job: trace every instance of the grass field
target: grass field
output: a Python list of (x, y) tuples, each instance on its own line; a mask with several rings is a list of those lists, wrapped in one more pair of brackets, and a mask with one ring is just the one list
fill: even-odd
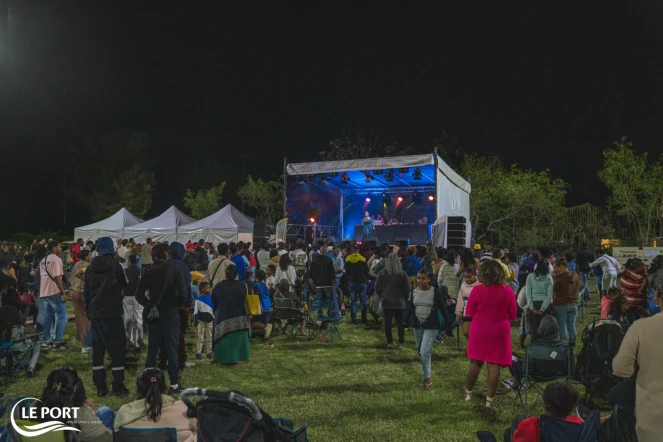
[[(234, 389), (243, 392), (273, 416), (293, 419), (297, 426), (308, 424), (310, 441), (473, 441), (477, 430), (489, 430), (500, 436), (519, 408), (512, 393), (497, 397), (495, 410), (485, 410), (485, 395), (481, 390), (485, 383), (485, 368), (475, 389), (475, 397), (470, 404), (462, 402), (466, 370), (468, 362), (465, 352), (466, 342), (461, 338), (463, 349), (459, 351), (446, 345), (435, 346), (433, 354), (433, 389), (426, 391), (418, 387), (421, 377), (412, 331), (406, 333), (406, 348), (399, 350), (383, 350), (376, 347), (384, 342), (383, 332), (349, 324), (344, 320), (341, 324), (342, 341), (326, 344), (318, 340), (310, 341), (303, 337), (292, 339), (280, 336), (274, 340), (275, 348), (265, 348), (257, 338), (252, 345), (251, 361), (232, 368), (209, 365), (204, 361), (184, 370), (181, 377), (184, 386), (223, 390)], [(96, 405), (106, 405), (115, 410), (132, 398), (98, 398), (92, 382), (91, 354), (80, 354), (81, 344), (73, 340), (74, 323), (70, 322), (66, 328), (67, 351), (42, 351), (37, 379), (26, 379), (22, 374), (5, 390), (8, 396), (28, 395), (39, 398), (49, 372), (57, 366), (71, 366), (77, 369)], [(130, 391), (135, 391), (135, 378), (144, 365), (146, 351), (128, 353), (126, 383)], [(187, 349), (190, 361), (195, 359), (195, 329), (190, 327), (187, 333)], [(598, 302), (595, 294), (588, 311), (590, 316), (598, 313)], [(517, 345), (517, 327), (512, 327), (512, 342)], [(502, 379), (508, 377), (508, 370), (503, 370)], [(576, 353), (580, 351), (580, 337)], [(111, 373), (108, 369), (109, 386)]]

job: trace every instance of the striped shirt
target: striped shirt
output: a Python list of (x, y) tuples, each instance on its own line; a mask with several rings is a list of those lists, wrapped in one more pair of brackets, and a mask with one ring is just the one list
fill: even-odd
[(487, 261), (492, 260), (493, 258), (492, 252), (487, 252), (483, 254), (480, 259), (480, 263), (482, 264)]
[(647, 298), (642, 289), (646, 281), (645, 275), (635, 273), (629, 270), (627, 270), (622, 273), (620, 284), (625, 297), (628, 301), (630, 307), (645, 307), (647, 304)]

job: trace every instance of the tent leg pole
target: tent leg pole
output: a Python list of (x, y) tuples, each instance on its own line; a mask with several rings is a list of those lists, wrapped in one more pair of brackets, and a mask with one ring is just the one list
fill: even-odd
[(287, 158), (284, 158), (283, 165), (283, 217), (286, 218), (287, 216), (287, 195), (286, 191), (287, 185)]

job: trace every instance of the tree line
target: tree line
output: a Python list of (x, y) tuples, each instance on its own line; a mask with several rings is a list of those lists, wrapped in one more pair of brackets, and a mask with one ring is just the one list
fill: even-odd
[[(486, 240), (515, 247), (542, 244), (574, 248), (584, 241), (597, 246), (601, 239), (620, 240), (623, 245), (650, 245), (663, 235), (663, 193), (657, 188), (663, 177), (663, 164), (660, 158), (652, 158), (645, 152), (638, 152), (624, 136), (603, 151), (603, 163), (597, 174), (610, 193), (604, 208), (585, 204), (574, 207), (566, 207), (566, 198), (569, 187), (565, 181), (554, 177), (548, 169), (540, 170), (526, 169), (517, 164), (506, 164), (498, 155), (477, 153), (464, 149), (455, 135), (444, 132), (430, 144), (446, 162), (472, 185), (472, 192), (470, 197), (473, 240), (479, 242)], [(83, 145), (70, 150), (73, 175), (69, 185), (71, 194), (86, 207), (91, 217), (96, 220), (110, 216), (123, 206), (143, 219), (151, 208), (157, 191), (157, 184), (154, 172), (157, 155), (146, 133), (139, 131), (117, 131), (89, 137)], [(412, 148), (397, 142), (382, 142), (373, 131), (343, 130), (340, 137), (331, 141), (327, 149), (318, 153), (321, 160), (381, 157), (411, 154)], [(248, 175), (237, 191), (237, 197), (258, 216), (274, 223), (282, 216), (283, 179), (265, 180)], [(201, 219), (219, 210), (224, 200), (225, 180), (204, 189), (185, 188), (182, 204), (194, 218)]]

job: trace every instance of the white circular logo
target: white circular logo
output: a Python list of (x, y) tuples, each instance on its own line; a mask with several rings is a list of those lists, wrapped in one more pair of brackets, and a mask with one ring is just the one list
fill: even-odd
[(10, 420), (14, 428), (20, 435), (28, 437), (36, 437), (50, 432), (59, 431), (80, 431), (79, 429), (67, 426), (58, 421), (50, 421), (32, 425), (23, 425), (24, 429), (23, 429), (16, 424), (14, 417), (16, 407), (22, 402), (26, 400), (32, 400), (36, 402), (40, 402), (40, 399), (28, 397), (17, 402), (12, 409)]

